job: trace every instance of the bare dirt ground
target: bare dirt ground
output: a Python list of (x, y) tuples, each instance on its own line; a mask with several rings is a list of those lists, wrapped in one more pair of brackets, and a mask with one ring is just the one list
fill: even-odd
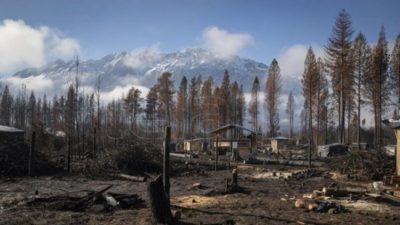
[[(399, 207), (377, 202), (370, 199), (362, 199), (350, 201), (346, 198), (339, 201), (347, 211), (336, 214), (318, 213), (294, 206), (295, 200), (305, 194), (327, 186), (333, 182), (339, 185), (345, 186), (350, 184), (337, 179), (322, 172), (315, 176), (299, 179), (286, 179), (285, 177), (291, 173), (305, 168), (293, 167), (238, 164), (239, 184), (243, 189), (243, 193), (221, 194), (226, 184), (225, 178), (232, 176), (230, 170), (208, 171), (201, 173), (184, 173), (171, 178), (171, 200), (172, 210), (179, 210), (181, 214), (180, 224), (223, 224), (228, 220), (233, 220), (237, 224), (369, 224), (400, 224)], [(94, 180), (79, 176), (64, 176), (62, 177), (49, 177), (4, 179), (0, 181), (0, 225), (32, 224), (36, 225), (87, 224), (153, 224), (146, 188), (146, 183), (140, 183), (121, 180)], [(85, 190), (99, 190), (111, 184), (114, 186), (108, 191), (127, 194), (138, 194), (144, 201), (144, 206), (136, 209), (120, 210), (105, 213), (58, 211), (47, 208), (27, 206), (26, 203), (35, 198), (36, 189), (40, 197), (81, 194)], [(191, 187), (195, 183), (201, 183), (200, 187)], [(359, 183), (360, 187), (365, 187), (365, 184)]]

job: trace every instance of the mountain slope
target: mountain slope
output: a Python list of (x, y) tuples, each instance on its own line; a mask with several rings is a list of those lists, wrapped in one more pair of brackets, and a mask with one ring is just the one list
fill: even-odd
[[(181, 51), (172, 53), (165, 54), (152, 51), (144, 51), (136, 53), (128, 53), (124, 52), (108, 55), (100, 59), (83, 61), (79, 62), (79, 75), (82, 85), (89, 88), (94, 86), (98, 77), (101, 76), (102, 91), (107, 92), (112, 91), (116, 86), (124, 87), (128, 85), (135, 85), (147, 87), (151, 87), (156, 81), (158, 76), (163, 72), (167, 71), (173, 74), (173, 79), (177, 85), (181, 78), (185, 75), (189, 80), (194, 76), (201, 75), (203, 79), (207, 79), (209, 75), (212, 76), (216, 84), (220, 84), (225, 68), (229, 71), (231, 81), (236, 81), (240, 84), (244, 84), (245, 90), (250, 90), (252, 81), (255, 76), (259, 76), (262, 80), (266, 75), (267, 65), (252, 60), (241, 58), (237, 56), (227, 59), (221, 59), (215, 56), (211, 53), (202, 49), (186, 49)], [(76, 69), (76, 62), (72, 61), (66, 62), (58, 60), (40, 68), (29, 68), (16, 73), (13, 77), (15, 78), (26, 79), (30, 77), (40, 77), (51, 80), (55, 87), (61, 86), (64, 90), (74, 80)], [(55, 90), (48, 90), (52, 92)]]

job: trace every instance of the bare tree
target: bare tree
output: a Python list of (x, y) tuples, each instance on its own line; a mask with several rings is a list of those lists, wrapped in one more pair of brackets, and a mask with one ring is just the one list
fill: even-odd
[(265, 98), (266, 106), (268, 113), (268, 119), (271, 137), (274, 137), (278, 135), (279, 127), (279, 113), (278, 111), (279, 99), (281, 88), (281, 78), (280, 69), (277, 60), (273, 59), (270, 66), (268, 71), (268, 75), (265, 88)]
[(361, 129), (361, 121), (362, 91), (363, 85), (365, 81), (370, 65), (370, 57), (371, 51), (365, 37), (362, 33), (359, 33), (355, 39), (353, 44), (354, 74), (357, 97), (357, 141), (358, 147), (360, 150), (360, 145), (361, 135), (360, 137)]
[(313, 116), (312, 109), (315, 103), (314, 99), (318, 88), (318, 71), (317, 64), (314, 53), (311, 47), (310, 47), (306, 56), (304, 67), (304, 71), (302, 77), (303, 94), (305, 101), (304, 101), (306, 112), (308, 111), (307, 116), (308, 114), (308, 120), (307, 118), (309, 132), (308, 135), (309, 144), (308, 161), (309, 167), (311, 167), (311, 158), (313, 147), (313, 140), (312, 123), (313, 125), (312, 114)]
[(286, 112), (288, 116), (289, 120), (289, 139), (292, 139), (293, 133), (294, 114), (295, 108), (295, 103), (292, 91), (290, 91), (288, 98)]
[(353, 33), (351, 25), (350, 15), (343, 9), (339, 14), (336, 20), (335, 25), (332, 31), (332, 35), (328, 41), (328, 45), (326, 48), (327, 60), (327, 67), (329, 68), (334, 92), (338, 100), (338, 113), (339, 119), (338, 140), (340, 143), (344, 143), (345, 131), (345, 109), (347, 96), (346, 95), (351, 88), (351, 84), (352, 74), (352, 59), (351, 50), (352, 44), (351, 37)]
[(389, 59), (387, 43), (383, 26), (382, 26), (376, 46), (373, 48), (372, 53), (371, 64), (372, 68), (367, 77), (366, 82), (367, 97), (371, 102), (373, 107), (375, 122), (375, 145), (377, 150), (381, 150), (382, 138), (382, 133), (381, 125), (382, 113), (389, 99), (390, 90), (388, 81), (389, 75), (388, 73)]
[(397, 108), (400, 109), (400, 34), (399, 34), (396, 39), (394, 47), (392, 51), (390, 63), (391, 79), (393, 86), (394, 91), (397, 98)]
[(258, 123), (259, 105), (259, 97), (260, 85), (258, 77), (256, 76), (254, 79), (251, 92), (251, 97), (248, 111), (250, 115), (251, 121), (253, 128), (253, 130), (257, 132), (258, 130)]

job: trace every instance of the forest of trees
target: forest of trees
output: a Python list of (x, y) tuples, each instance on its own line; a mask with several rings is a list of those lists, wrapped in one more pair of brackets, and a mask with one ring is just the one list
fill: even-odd
[[(296, 102), (292, 92), (288, 96), (285, 110), (288, 118), (288, 129), (282, 130), (280, 126), (279, 106), (282, 100), (281, 90), (283, 85), (278, 61), (273, 59), (264, 77), (253, 77), (249, 80), (252, 84), (250, 100), (246, 106), (243, 85), (230, 80), (229, 71), (225, 70), (223, 74), (213, 74), (213, 76), (222, 76), (222, 83), (215, 84), (211, 75), (204, 81), (200, 75), (189, 80), (185, 76), (179, 81), (173, 81), (171, 72), (163, 72), (145, 97), (139, 89), (132, 87), (126, 95), (103, 105), (101, 97), (101, 81), (99, 77), (94, 93), (85, 93), (81, 90), (77, 63), (76, 80), (68, 87), (68, 92), (49, 98), (45, 95), (40, 97), (22, 87), (15, 93), (11, 93), (8, 86), (0, 86), (0, 124), (25, 129), (28, 139), (33, 130), (42, 137), (47, 133), (67, 137), (74, 147), (75, 151), (81, 154), (96, 153), (97, 148), (111, 143), (116, 145), (124, 142), (125, 138), (134, 136), (147, 140), (158, 140), (165, 126), (171, 126), (174, 139), (178, 141), (187, 138), (206, 137), (208, 132), (220, 126), (233, 123), (248, 127), (263, 133), (264, 137), (271, 137), (284, 134), (309, 144), (311, 152), (316, 145), (337, 142), (343, 143), (366, 142), (362, 137), (362, 118), (366, 117), (362, 109), (366, 107), (371, 108), (375, 123), (373, 132), (376, 149), (381, 149), (383, 137), (381, 121), (384, 117), (397, 117), (400, 106), (400, 35), (396, 38), (393, 49), (389, 49), (383, 25), (374, 44), (370, 44), (360, 31), (353, 40), (354, 32), (349, 14), (344, 10), (339, 13), (326, 45), (324, 58), (315, 56), (314, 51), (310, 46), (304, 62), (304, 73), (300, 74), (304, 100), (304, 104)], [(303, 108), (299, 116), (295, 112), (298, 108)], [(300, 124), (299, 129), (294, 129), (294, 124)], [(264, 100), (259, 98), (264, 90)], [(261, 115), (263, 106), (266, 113)], [(180, 85), (175, 88), (175, 82)], [(267, 127), (265, 131), (260, 127)]]

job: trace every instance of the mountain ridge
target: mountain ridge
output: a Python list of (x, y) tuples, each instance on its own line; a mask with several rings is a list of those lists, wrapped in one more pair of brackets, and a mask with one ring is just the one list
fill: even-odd
[[(127, 80), (132, 80), (133, 84), (149, 87), (155, 83), (158, 76), (163, 72), (167, 71), (171, 73), (175, 82), (179, 82), (184, 75), (189, 79), (194, 76), (201, 75), (204, 80), (209, 76), (213, 77), (216, 84), (220, 83), (224, 70), (227, 69), (230, 75), (230, 80), (240, 82), (249, 89), (248, 79), (257, 76), (262, 77), (266, 76), (267, 65), (250, 59), (237, 56), (227, 59), (222, 59), (203, 49), (185, 49), (180, 51), (169, 53), (162, 53), (151, 51), (144, 51), (137, 53), (132, 53), (122, 52), (109, 54), (99, 59), (90, 59), (79, 62), (79, 76), (84, 85), (93, 85), (99, 74), (107, 84), (104, 88), (104, 91), (110, 91), (112, 87), (129, 83)], [(76, 63), (73, 59), (69, 61), (57, 60), (39, 68), (29, 68), (16, 72), (13, 77), (25, 78), (42, 75), (54, 81), (67, 77), (71, 77), (75, 76)], [(112, 78), (122, 78), (122, 83)]]

